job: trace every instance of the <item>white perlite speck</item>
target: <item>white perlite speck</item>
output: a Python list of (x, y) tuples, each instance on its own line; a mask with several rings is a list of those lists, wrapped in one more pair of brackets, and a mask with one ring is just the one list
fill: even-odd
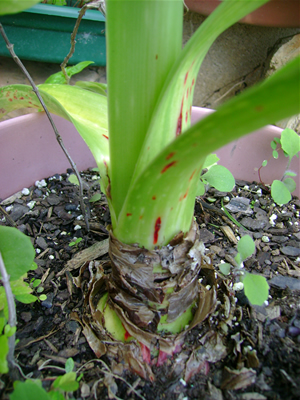
[(36, 201), (29, 201), (31, 202), (27, 203), (27, 205), (31, 211), (33, 209), (36, 203)]
[(233, 290), (238, 291), (240, 291), (244, 288), (244, 284), (241, 282), (236, 282), (233, 286)]
[(47, 186), (47, 184), (45, 180), (43, 178), (41, 181), (37, 181), (35, 182), (35, 186), (39, 188), (40, 189)]
[(29, 195), (30, 194), (30, 190), (27, 188), (23, 188), (22, 193), (24, 195)]

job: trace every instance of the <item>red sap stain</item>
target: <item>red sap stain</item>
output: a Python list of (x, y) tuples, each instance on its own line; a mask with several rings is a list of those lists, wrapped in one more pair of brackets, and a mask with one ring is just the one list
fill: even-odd
[(188, 76), (188, 71), (185, 76), (184, 82), (184, 86), (186, 84)]
[(30, 101), (27, 103), (32, 104), (32, 102)]
[(106, 168), (107, 168), (107, 164), (105, 160), (103, 160), (103, 162)]
[(167, 160), (171, 158), (175, 155), (175, 152), (173, 152), (169, 153), (166, 157), (166, 161)]
[(8, 100), (12, 102), (14, 100), (10, 98)]
[(195, 79), (193, 79), (192, 82), (192, 87), (195, 83)]
[(156, 196), (154, 196), (153, 195), (152, 200), (156, 200)]
[(9, 90), (6, 94), (6, 97), (9, 97), (10, 96), (10, 92)]
[(161, 219), (162, 218), (158, 217), (155, 223), (154, 233), (154, 237), (153, 244), (156, 244), (158, 240), (158, 234), (161, 227)]
[(143, 359), (146, 363), (150, 365), (151, 361), (151, 358), (150, 349), (142, 343), (140, 341), (141, 350), (143, 358)]
[(15, 100), (17, 100), (17, 96), (15, 95), (13, 96)]
[(24, 100), (24, 97), (21, 97), (18, 99), (23, 100)]
[(189, 179), (190, 181), (192, 179), (196, 171), (195, 169)]
[(172, 161), (172, 162), (166, 165), (161, 171), (161, 173), (163, 173), (169, 168), (177, 163), (177, 161)]
[(131, 216), (133, 214), (131, 213), (127, 213), (126, 216)]
[(186, 95), (186, 99), (188, 99), (189, 95), (189, 90), (187, 90)]
[(186, 112), (185, 121), (187, 124), (188, 120), (188, 112)]
[(189, 191), (189, 187), (183, 197), (185, 199), (187, 196)]
[(124, 338), (125, 342), (130, 336), (131, 338), (131, 336), (127, 331), (126, 329), (125, 331)]
[(140, 220), (143, 219), (143, 215), (142, 214), (139, 218)]
[(102, 136), (107, 139), (109, 139), (108, 136), (103, 134)]
[(176, 134), (176, 136), (179, 136), (181, 134), (182, 126), (182, 120), (183, 104), (183, 98), (182, 100), (180, 112), (177, 123)]
[(158, 59), (158, 55), (156, 53), (156, 58), (155, 56), (156, 60)]

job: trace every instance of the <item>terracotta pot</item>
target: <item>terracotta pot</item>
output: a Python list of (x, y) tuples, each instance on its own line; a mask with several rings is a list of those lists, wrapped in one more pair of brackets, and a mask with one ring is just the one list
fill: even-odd
[[(4, 199), (26, 187), (31, 186), (37, 180), (59, 173), (65, 172), (70, 166), (64, 154), (58, 144), (49, 122), (43, 112), (19, 117), (9, 120), (0, 123), (0, 198)], [(275, 179), (280, 179), (286, 167), (287, 159), (281, 153), (277, 161), (272, 158), (270, 143), (274, 136), (279, 137), (282, 130), (271, 125), (250, 135), (244, 137), (232, 143), (217, 151), (221, 164), (228, 168), (237, 179), (251, 180), (258, 180), (257, 170), (264, 159), (271, 159), (266, 167), (262, 169), (261, 176), (265, 183), (270, 183)], [(96, 166), (93, 156), (76, 130), (71, 123), (57, 116), (53, 116), (58, 129), (68, 150), (80, 171), (87, 168)], [(212, 110), (193, 107), (192, 122), (200, 119), (212, 112)], [(295, 159), (290, 167), (299, 174), (299, 159)], [(297, 190), (294, 194), (299, 195), (300, 185), (297, 181)]]
[[(300, 27), (300, 0), (272, 0), (255, 11), (248, 15), (240, 21), (244, 23), (272, 27)], [(185, 0), (185, 4), (190, 10), (206, 16), (210, 14), (220, 3), (220, 0)]]

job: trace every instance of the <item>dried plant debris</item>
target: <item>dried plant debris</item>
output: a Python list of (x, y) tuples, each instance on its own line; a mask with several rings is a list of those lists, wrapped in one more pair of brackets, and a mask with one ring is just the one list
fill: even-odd
[[(234, 193), (222, 193), (212, 190), (196, 202), (195, 213), (197, 225), (186, 238), (179, 235), (173, 245), (151, 253), (133, 246), (122, 246), (109, 232), (110, 216), (104, 194), (91, 204), (88, 200), (99, 191), (97, 171), (87, 171), (82, 175), (85, 182), (85, 199), (90, 215), (90, 233), (86, 232), (83, 224), (76, 187), (69, 182), (67, 173), (43, 180), (0, 203), (0, 224), (15, 226), (30, 236), (35, 246), (37, 269), (29, 273), (28, 280), (41, 280), (35, 290), (46, 295), (46, 300), (27, 305), (17, 303), (18, 320), (16, 358), (24, 373), (42, 380), (46, 390), (64, 366), (68, 357), (73, 357), (76, 370), (83, 374), (79, 389), (71, 395), (75, 399), (118, 398), (125, 399), (170, 400), (181, 399), (248, 400), (279, 399), (292, 400), (300, 398), (300, 313), (299, 309), (300, 279), (300, 243), (299, 220), (300, 200), (294, 199), (282, 208), (274, 204), (265, 186), (238, 181)], [(165, 333), (158, 337), (154, 330), (157, 325), (157, 309), (136, 307), (135, 300), (144, 301), (142, 293), (146, 291), (157, 303), (165, 295), (164, 288), (170, 276), (178, 274), (178, 290), (174, 295), (182, 297), (182, 309), (190, 301), (189, 292), (197, 291), (200, 301), (185, 335)], [(260, 307), (250, 305), (243, 292), (243, 288), (236, 285), (237, 276), (223, 276), (218, 267), (223, 260), (235, 267), (236, 243), (246, 233), (255, 240), (255, 254), (244, 262), (244, 270), (265, 276), (270, 286), (269, 302)], [(97, 307), (102, 294), (109, 289), (111, 294), (109, 301), (121, 316), (127, 341), (115, 341), (103, 325), (103, 314)], [(144, 269), (142, 275), (128, 262), (123, 267), (113, 255), (114, 266), (109, 259), (109, 253), (123, 252), (139, 261), (159, 259), (164, 268), (155, 275), (151, 267)], [(8, 375), (1, 377), (0, 397), (7, 400), (12, 386)], [(180, 266), (177, 259), (187, 260), (194, 267), (189, 270)], [(236, 225), (222, 209), (222, 198), (227, 205), (226, 210), (241, 226)], [(137, 336), (139, 340), (131, 341), (130, 334)], [(214, 200), (213, 204), (206, 200), (206, 196)], [(118, 291), (121, 284), (127, 289)], [(181, 310), (174, 308), (174, 316)]]

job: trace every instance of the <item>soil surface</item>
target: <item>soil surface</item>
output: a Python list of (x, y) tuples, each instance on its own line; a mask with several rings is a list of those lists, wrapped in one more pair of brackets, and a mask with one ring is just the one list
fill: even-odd
[[(160, 400), (232, 399), (249, 400), (277, 399), (290, 400), (300, 399), (300, 246), (299, 217), (300, 201), (295, 198), (287, 205), (279, 207), (273, 203), (268, 188), (261, 184), (238, 181), (233, 192), (224, 194), (212, 189), (203, 197), (196, 200), (195, 215), (208, 254), (212, 254), (216, 272), (221, 261), (230, 262), (234, 268), (237, 239), (247, 233), (255, 239), (256, 253), (243, 264), (247, 271), (262, 274), (269, 282), (270, 290), (268, 302), (262, 307), (250, 305), (242, 290), (236, 292), (237, 304), (241, 313), (227, 333), (226, 342), (230, 352), (222, 361), (208, 365), (187, 382), (182, 379), (170, 380), (165, 366), (158, 368), (155, 381), (150, 383), (129, 372), (125, 372), (120, 378), (111, 366), (110, 360), (104, 357), (99, 360), (90, 348), (82, 331), (82, 327), (77, 317), (83, 304), (83, 294), (73, 283), (73, 277), (78, 276), (80, 265), (74, 261), (77, 253), (108, 238), (107, 225), (111, 222), (108, 207), (104, 194), (97, 202), (87, 202), (91, 230), (87, 233), (79, 206), (78, 189), (68, 181), (69, 174), (55, 176), (40, 182), (24, 191), (1, 203), (0, 224), (16, 226), (31, 238), (36, 250), (37, 269), (28, 273), (28, 280), (41, 279), (40, 285), (34, 289), (36, 294), (45, 294), (48, 299), (30, 304), (16, 303), (18, 316), (16, 358), (25, 376), (41, 379), (45, 388), (49, 388), (54, 379), (61, 374), (67, 359), (72, 356), (77, 371), (81, 375), (80, 388), (68, 397), (76, 399), (106, 399), (110, 398)], [(83, 174), (86, 184), (86, 195), (87, 199), (99, 190), (97, 171), (88, 171)], [(7, 375), (1, 377), (0, 398), (7, 400), (12, 389), (12, 383)], [(186, 337), (187, 346), (200, 346), (200, 330), (196, 327)], [(221, 201), (228, 211), (243, 227), (237, 225), (223, 212)], [(108, 254), (106, 250), (98, 259), (102, 262), (108, 259)]]

